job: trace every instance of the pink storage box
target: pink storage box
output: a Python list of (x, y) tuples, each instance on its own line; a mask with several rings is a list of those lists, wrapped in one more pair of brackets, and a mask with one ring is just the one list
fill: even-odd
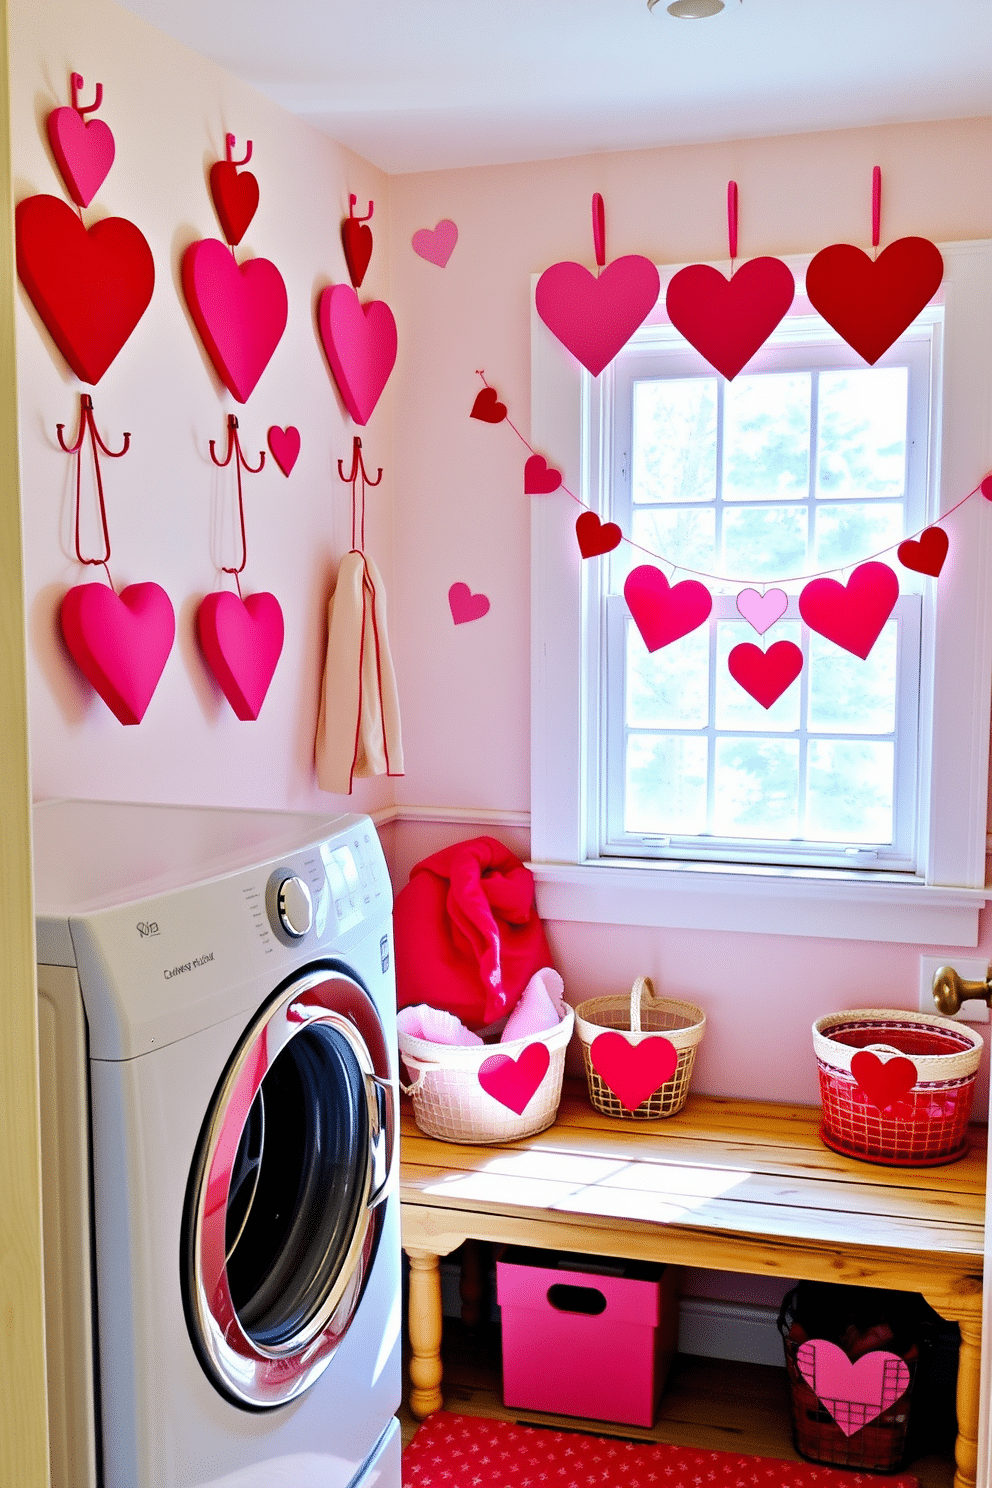
[[(511, 1249), (497, 1263), (497, 1296), (502, 1316), (503, 1395), (506, 1406), (642, 1426), (651, 1426), (678, 1340), (677, 1268), (629, 1262), (615, 1266), (609, 1261), (575, 1256), (563, 1257)], [(599, 1265), (612, 1274), (601, 1274)]]

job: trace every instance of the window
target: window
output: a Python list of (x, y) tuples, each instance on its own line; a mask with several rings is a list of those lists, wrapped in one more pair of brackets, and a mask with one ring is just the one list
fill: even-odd
[[(656, 313), (598, 380), (588, 376), (533, 316), (532, 444), (564, 471), (567, 489), (629, 537), (610, 556), (582, 561), (570, 530), (578, 510), (564, 493), (533, 502), (532, 853), (542, 915), (638, 923), (782, 929), (783, 904), (803, 933), (975, 945), (984, 878), (992, 640), (987, 598), (990, 505), (976, 496), (947, 520), (952, 547), (940, 581), (915, 575), (885, 553), (899, 580), (900, 598), (865, 662), (840, 649), (802, 623), (797, 606), (805, 575), (857, 565), (946, 512), (978, 484), (992, 463), (987, 407), (992, 393), (992, 253), (988, 244), (946, 245), (942, 304), (929, 308), (875, 367), (870, 369), (801, 299), (804, 262), (793, 262), (799, 306), (734, 382), (727, 383)], [(638, 564), (653, 564), (676, 584), (699, 573), (714, 599), (707, 624), (649, 653), (623, 596), (624, 579)], [(802, 673), (766, 711), (727, 670), (733, 647), (785, 639), (801, 647)], [(762, 640), (736, 608), (746, 580), (760, 606), (762, 585), (777, 581), (788, 607)]]

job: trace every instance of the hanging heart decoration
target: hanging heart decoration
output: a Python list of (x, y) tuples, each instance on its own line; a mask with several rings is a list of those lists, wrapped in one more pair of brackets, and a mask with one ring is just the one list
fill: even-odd
[(444, 269), (458, 241), (458, 228), (451, 219), (441, 219), (434, 229), (418, 229), (412, 236), (412, 246), (415, 253), (423, 259)]
[(543, 456), (534, 453), (526, 460), (524, 470), (524, 491), (526, 495), (549, 494), (558, 489), (562, 483), (562, 473), (553, 467), (549, 467)]
[(535, 302), (539, 316), (557, 338), (593, 376), (598, 376), (623, 347), (656, 305), (660, 291), (660, 278), (656, 266), (643, 255), (630, 255), (614, 260), (596, 277), (582, 265), (568, 261), (556, 263), (543, 272), (536, 287)]
[(799, 612), (807, 626), (842, 648), (863, 659), (869, 655), (897, 601), (899, 593), (898, 580), (893, 570), (881, 562), (868, 562), (855, 569), (846, 586), (831, 578), (814, 579), (803, 588), (799, 600)]
[(218, 218), (228, 244), (235, 247), (240, 243), (257, 210), (259, 202), (259, 187), (257, 179), (249, 170), (238, 171), (233, 162), (225, 160), (216, 162), (211, 168), (209, 175), (210, 188)]
[(746, 588), (737, 595), (736, 606), (741, 615), (759, 635), (763, 635), (780, 618), (785, 614), (788, 607), (788, 597), (784, 590), (777, 588), (770, 589), (763, 594), (752, 588)]
[(912, 1060), (903, 1056), (891, 1057), (884, 1061), (872, 1051), (862, 1049), (851, 1058), (851, 1072), (857, 1085), (872, 1104), (882, 1111), (887, 1109), (908, 1095), (917, 1082), (918, 1072)]
[(394, 317), (388, 305), (382, 301), (371, 301), (363, 306), (352, 286), (340, 284), (324, 288), (319, 299), (318, 319), (321, 338), (330, 367), (346, 407), (355, 423), (364, 426), (374, 410), (395, 363), (397, 352), (397, 332)]
[(492, 424), (501, 422), (507, 418), (507, 410), (506, 405), (498, 400), (498, 396), (494, 387), (486, 386), (478, 393), (474, 401), (470, 416), (480, 421)]
[(669, 283), (666, 299), (668, 314), (673, 325), (706, 360), (729, 380), (734, 378), (757, 352), (791, 307), (795, 291), (794, 277), (786, 264), (775, 257), (759, 257), (742, 264), (729, 280), (711, 265), (695, 264), (679, 271)]
[(478, 1080), (481, 1087), (496, 1100), (518, 1115), (522, 1114), (544, 1079), (550, 1064), (550, 1052), (543, 1042), (527, 1045), (516, 1060), (506, 1054), (498, 1054), (485, 1060), (479, 1067)]
[(834, 244), (816, 253), (806, 272), (806, 294), (815, 309), (867, 363), (874, 364), (907, 328), (937, 292), (943, 276), (943, 259), (935, 244), (921, 237), (905, 237), (892, 242), (874, 261), (860, 248), (847, 244)]
[(934, 577), (939, 576), (948, 552), (949, 542), (948, 536), (942, 528), (934, 526), (923, 530), (918, 540), (907, 540), (900, 544), (897, 550), (898, 559), (906, 568)]
[(105, 218), (87, 230), (71, 207), (59, 198), (39, 194), (20, 201), (15, 212), (18, 275), (45, 326), (73, 373), (82, 381), (96, 385), (124, 346), (147, 308), (155, 283), (154, 263), (149, 245), (138, 228), (124, 218)]
[(980, 484), (981, 493), (985, 499), (992, 501), (992, 474), (985, 477)]
[(575, 527), (579, 547), (583, 558), (588, 558), (605, 554), (615, 549), (622, 541), (622, 532), (619, 526), (613, 522), (601, 523), (598, 515), (590, 511), (585, 511), (578, 517)]
[(626, 1109), (633, 1111), (674, 1076), (678, 1062), (678, 1052), (669, 1040), (661, 1036), (651, 1036), (633, 1045), (619, 1032), (605, 1032), (596, 1037), (590, 1047), (589, 1056), (594, 1069)]
[(895, 1353), (884, 1350), (868, 1352), (853, 1363), (839, 1346), (824, 1338), (805, 1341), (797, 1350), (796, 1361), (800, 1374), (846, 1436), (852, 1436), (892, 1406), (909, 1389), (910, 1373), (907, 1364)]
[(356, 290), (360, 288), (368, 268), (373, 250), (373, 234), (367, 223), (353, 216), (343, 219), (341, 231), (343, 249), (351, 283)]
[(110, 171), (115, 157), (115, 142), (112, 132), (102, 120), (94, 119), (87, 122), (74, 106), (62, 106), (48, 114), (47, 130), (52, 150), (72, 200), (80, 207), (88, 206)]
[(262, 591), (245, 599), (227, 590), (206, 595), (197, 610), (197, 633), (206, 662), (237, 717), (243, 721), (256, 721), (283, 648), (284, 622), (281, 608), (274, 595)]
[(288, 316), (288, 299), (284, 280), (275, 265), (263, 258), (250, 259), (239, 266), (227, 246), (214, 238), (191, 243), (182, 257), (181, 275), (186, 301), (204, 346), (222, 382), (240, 404), (246, 402), (268, 364), (284, 332)]
[(466, 623), (483, 617), (490, 610), (490, 601), (485, 594), (472, 592), (468, 585), (463, 582), (456, 582), (449, 587), (448, 596), (449, 606), (453, 621), (456, 625)]
[(625, 581), (624, 594), (629, 610), (649, 652), (660, 649), (696, 629), (706, 621), (712, 609), (712, 597), (704, 585), (694, 580), (685, 580), (671, 587), (663, 573), (651, 565), (642, 565), (632, 570)]
[(742, 643), (733, 647), (728, 658), (728, 670), (741, 687), (765, 709), (770, 708), (800, 674), (803, 666), (803, 655), (799, 646), (789, 640), (780, 640), (772, 645), (767, 652), (752, 643)]
[(175, 615), (167, 593), (157, 584), (149, 582), (130, 585), (119, 594), (100, 582), (77, 585), (67, 591), (60, 605), (60, 624), (65, 643), (77, 666), (117, 719), (124, 725), (136, 725), (142, 720), (171, 651), (175, 635)]

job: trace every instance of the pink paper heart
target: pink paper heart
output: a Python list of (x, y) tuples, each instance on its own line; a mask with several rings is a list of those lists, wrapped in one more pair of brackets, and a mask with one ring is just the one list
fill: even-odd
[(553, 467), (549, 467), (543, 456), (534, 453), (526, 460), (524, 470), (524, 491), (526, 495), (541, 494), (550, 494), (562, 485), (562, 473)]
[(778, 588), (770, 589), (763, 594), (752, 588), (746, 588), (737, 595), (736, 607), (741, 615), (759, 635), (763, 635), (788, 609), (788, 597), (784, 591)]
[(794, 298), (795, 286), (791, 270), (779, 259), (762, 256), (742, 264), (729, 280), (711, 265), (694, 264), (678, 272), (669, 283), (666, 299), (669, 318), (682, 335), (728, 380), (736, 376), (762, 345), (787, 312)]
[(810, 628), (861, 659), (867, 658), (897, 601), (899, 593), (898, 579), (892, 569), (880, 562), (868, 562), (855, 569), (846, 586), (834, 579), (822, 578), (813, 580), (804, 587), (799, 598), (799, 614)]
[(389, 307), (382, 301), (371, 301), (363, 306), (351, 285), (338, 284), (324, 289), (320, 296), (318, 314), (320, 333), (328, 361), (346, 407), (354, 422), (364, 427), (375, 408), (395, 363), (397, 351), (397, 334), (395, 320)]
[(289, 476), (298, 458), (301, 445), (300, 432), (293, 426), (287, 426), (284, 430), (278, 426), (271, 426), (267, 432), (268, 444), (273, 457), (285, 476)]
[(288, 315), (288, 300), (285, 284), (276, 266), (264, 258), (251, 259), (238, 266), (228, 246), (213, 238), (192, 243), (182, 258), (182, 282), (187, 305), (208, 354), (221, 380), (238, 402), (245, 403), (268, 364), (284, 332)]
[(862, 1049), (851, 1058), (851, 1072), (856, 1083), (874, 1106), (883, 1112), (909, 1094), (917, 1082), (918, 1074), (917, 1068), (911, 1059), (903, 1056), (891, 1057), (884, 1061), (872, 1051)]
[(741, 687), (762, 706), (767, 709), (784, 693), (802, 671), (803, 655), (799, 646), (789, 640), (782, 640), (773, 644), (767, 652), (752, 643), (742, 643), (732, 648), (728, 658), (728, 670)]
[(556, 263), (542, 273), (536, 288), (535, 301), (539, 316), (562, 343), (593, 376), (597, 376), (619, 352), (655, 306), (660, 292), (660, 279), (656, 266), (642, 255), (629, 255), (615, 260), (596, 277), (580, 264), (568, 261)]
[(905, 1362), (891, 1351), (872, 1351), (853, 1362), (839, 1346), (827, 1340), (815, 1339), (800, 1344), (796, 1356), (797, 1366), (803, 1378), (846, 1436), (851, 1436), (891, 1407), (909, 1389), (910, 1373)]
[(280, 656), (284, 638), (284, 623), (281, 609), (275, 597), (266, 591), (252, 594), (244, 601), (234, 593), (223, 591), (207, 595), (200, 604), (197, 614), (197, 628), (200, 644), (209, 667), (238, 718), (243, 721), (253, 721), (257, 718)]
[(441, 219), (434, 229), (418, 229), (412, 236), (412, 248), (422, 258), (444, 269), (450, 258), (458, 239), (458, 230), (456, 224), (449, 219)]
[(847, 244), (834, 244), (819, 251), (810, 263), (806, 273), (806, 293), (815, 310), (870, 364), (874, 364), (928, 303), (940, 285), (943, 274), (943, 259), (935, 244), (921, 237), (905, 237), (892, 242), (874, 260), (860, 248)]
[(449, 604), (454, 624), (462, 624), (482, 617), (490, 610), (490, 602), (487, 596), (481, 593), (472, 593), (468, 585), (462, 582), (456, 582), (449, 587), (448, 596)]
[(527, 1045), (516, 1060), (505, 1054), (494, 1055), (483, 1062), (478, 1071), (478, 1080), (483, 1089), (496, 1100), (519, 1115), (523, 1112), (540, 1085), (550, 1065), (550, 1052), (543, 1042)]
[(688, 634), (706, 621), (712, 609), (712, 597), (704, 585), (694, 580), (685, 580), (670, 588), (667, 577), (652, 565), (642, 565), (632, 570), (624, 584), (624, 596), (631, 614), (649, 652), (659, 649)]
[(661, 1036), (652, 1036), (632, 1045), (621, 1033), (607, 1032), (597, 1036), (590, 1047), (590, 1057), (593, 1067), (626, 1109), (635, 1110), (674, 1075), (678, 1061), (678, 1052), (669, 1040)]
[(175, 634), (175, 615), (167, 593), (156, 583), (141, 583), (128, 586), (119, 595), (101, 583), (93, 582), (72, 587), (64, 596), (60, 608), (60, 624), (67, 647), (84, 676), (122, 724), (135, 726), (143, 718), (172, 648)]
[(50, 143), (59, 168), (73, 201), (82, 207), (87, 207), (108, 174), (115, 158), (115, 142), (111, 130), (102, 120), (94, 119), (86, 122), (75, 107), (65, 106), (54, 110), (48, 115), (47, 126)]

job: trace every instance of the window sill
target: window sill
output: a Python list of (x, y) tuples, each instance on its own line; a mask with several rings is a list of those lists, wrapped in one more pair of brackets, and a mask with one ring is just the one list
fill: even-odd
[(620, 860), (576, 865), (529, 862), (535, 879), (538, 911), (543, 920), (805, 936), (883, 942), (974, 947), (978, 944), (979, 912), (992, 895), (992, 889), (927, 886), (917, 880), (870, 872), (833, 873), (806, 869), (738, 867), (722, 864), (645, 863)]

